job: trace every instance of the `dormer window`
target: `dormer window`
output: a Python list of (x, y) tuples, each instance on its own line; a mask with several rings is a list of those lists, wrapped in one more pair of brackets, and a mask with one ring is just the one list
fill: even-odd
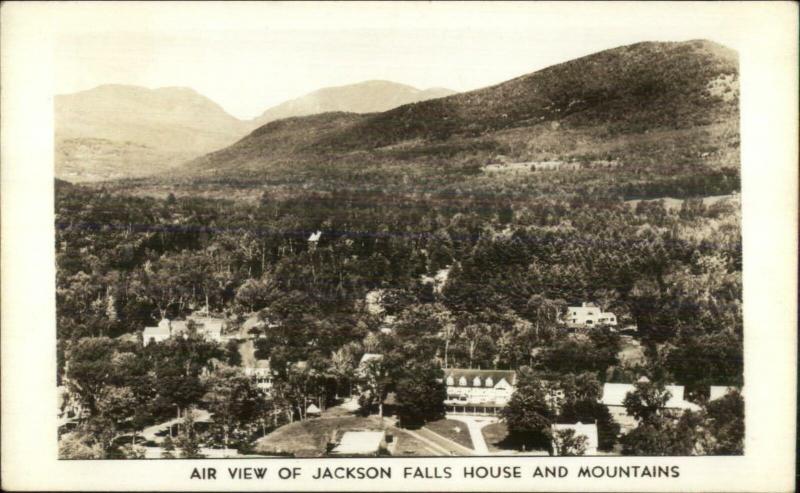
[(467, 386), (467, 380), (466, 378), (462, 376), (459, 380), (459, 386)]
[(452, 376), (448, 376), (446, 382), (447, 385), (449, 386), (453, 386), (454, 384), (454, 380)]
[(480, 377), (476, 376), (473, 381), (473, 386), (475, 387), (479, 387), (482, 385)]
[(488, 377), (485, 382), (485, 386), (488, 387), (493, 387), (494, 383), (492, 377)]

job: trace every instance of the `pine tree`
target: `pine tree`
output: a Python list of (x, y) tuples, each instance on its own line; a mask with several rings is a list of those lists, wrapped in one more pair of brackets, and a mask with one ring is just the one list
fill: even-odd
[(165, 459), (171, 459), (175, 458), (174, 452), (175, 448), (174, 442), (173, 442), (172, 438), (168, 436), (165, 439), (162, 445), (162, 453), (161, 457)]
[(188, 408), (182, 426), (181, 432), (176, 440), (177, 445), (180, 449), (182, 458), (202, 458), (203, 456), (200, 452), (200, 443), (194, 428), (193, 408)]

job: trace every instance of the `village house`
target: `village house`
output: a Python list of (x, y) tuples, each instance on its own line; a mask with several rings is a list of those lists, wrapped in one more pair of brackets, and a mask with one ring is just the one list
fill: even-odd
[(320, 240), (322, 233), (323, 232), (318, 230), (310, 235), (307, 240), (309, 249), (309, 251), (315, 251), (316, 248)]
[(162, 319), (159, 323), (157, 327), (145, 327), (143, 334), (143, 345), (146, 346), (152, 343), (156, 343), (161, 342), (171, 337), (181, 335), (186, 336), (189, 332), (189, 323), (192, 322), (195, 331), (206, 339), (215, 342), (222, 342), (222, 332), (226, 322), (225, 319), (206, 315), (196, 314), (192, 314), (185, 320), (176, 320)]
[(152, 343), (158, 343), (163, 341), (172, 336), (171, 322), (167, 319), (162, 319), (156, 327), (145, 327), (143, 333), (143, 345), (146, 346)]
[(269, 360), (265, 360), (256, 360), (254, 366), (248, 366), (244, 367), (244, 373), (255, 380), (257, 388), (265, 392), (271, 391), (273, 384), (273, 376)]
[(63, 385), (57, 387), (57, 419), (59, 432), (66, 431), (75, 427), (80, 420), (88, 416), (88, 411), (82, 406), (80, 402), (71, 395), (67, 386)]
[(444, 379), (447, 390), (445, 405), (447, 412), (455, 413), (497, 415), (501, 409), (505, 407), (513, 394), (516, 381), (516, 372), (503, 370), (457, 369), (444, 369)]
[(614, 313), (608, 312), (603, 312), (601, 308), (592, 303), (583, 302), (580, 306), (569, 306), (566, 317), (567, 326), (571, 328), (599, 326), (617, 326), (617, 319)]
[[(556, 424), (552, 425), (552, 429), (554, 436), (556, 431), (567, 430), (574, 430), (574, 436), (577, 437), (582, 436), (586, 437), (586, 448), (582, 455), (596, 455), (597, 453), (599, 443), (597, 425), (595, 424), (584, 424), (580, 422), (573, 424)], [(558, 448), (554, 442), (553, 444), (553, 449), (556, 454), (559, 454)], [(564, 455), (562, 452), (560, 455)]]
[[(603, 387), (603, 394), (600, 402), (607, 407), (613, 419), (620, 425), (623, 432), (629, 431), (635, 428), (637, 424), (636, 419), (628, 414), (624, 405), (624, 401), (628, 393), (634, 392), (636, 387), (632, 384), (622, 383), (605, 383)], [(681, 413), (686, 410), (697, 411), (701, 409), (698, 405), (684, 399), (684, 386), (676, 385), (666, 385), (665, 388), (670, 394), (670, 399), (665, 403), (664, 409)]]
[(375, 353), (365, 353), (360, 360), (357, 370), (358, 377), (364, 378), (366, 375), (366, 371), (368, 362), (373, 360), (380, 361), (383, 359), (383, 355)]
[(713, 401), (724, 397), (730, 393), (736, 391), (742, 392), (741, 390), (735, 387), (729, 386), (710, 386), (709, 391), (709, 401)]

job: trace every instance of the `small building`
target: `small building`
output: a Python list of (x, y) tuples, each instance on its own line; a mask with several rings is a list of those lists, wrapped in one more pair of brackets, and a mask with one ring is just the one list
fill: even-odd
[(172, 333), (171, 324), (168, 319), (162, 319), (156, 327), (145, 327), (143, 334), (143, 345), (146, 346), (152, 343), (159, 343), (171, 337)]
[(567, 326), (572, 328), (600, 326), (609, 326), (616, 327), (618, 323), (615, 314), (610, 312), (605, 312), (599, 307), (592, 303), (583, 302), (580, 306), (569, 306), (566, 317)]
[(504, 370), (456, 369), (444, 369), (444, 376), (447, 392), (445, 403), (447, 412), (462, 414), (474, 414), (497, 415), (501, 409), (505, 407), (513, 394), (516, 383), (516, 372)]
[(196, 313), (187, 317), (187, 323), (190, 321), (194, 322), (195, 329), (207, 339), (217, 342), (221, 342), (222, 338), (222, 333), (226, 325), (226, 320), (223, 318)]
[(306, 408), (306, 412), (305, 413), (306, 417), (320, 417), (321, 415), (321, 410), (316, 405), (312, 403)]
[(81, 419), (89, 417), (88, 410), (83, 407), (80, 402), (71, 395), (66, 385), (57, 386), (57, 418), (59, 433), (73, 429)]
[(159, 323), (157, 327), (146, 327), (143, 332), (143, 344), (146, 346), (154, 342), (158, 343), (174, 336), (187, 336), (189, 332), (189, 323), (191, 322), (198, 334), (208, 340), (219, 343), (223, 341), (222, 332), (226, 322), (225, 319), (206, 315), (191, 314), (186, 320), (176, 320), (162, 319)]
[(365, 353), (361, 358), (358, 367), (356, 371), (358, 376), (362, 378), (366, 377), (366, 373), (367, 366), (370, 361), (380, 361), (384, 358), (382, 354), (374, 353)]
[[(635, 418), (629, 415), (624, 405), (624, 401), (628, 393), (636, 391), (634, 384), (622, 383), (605, 383), (603, 387), (603, 394), (600, 402), (607, 407), (612, 417), (621, 427), (623, 432), (629, 431), (636, 427), (637, 423)], [(684, 399), (684, 386), (676, 385), (666, 385), (665, 388), (670, 394), (670, 399), (665, 403), (664, 409), (680, 412), (687, 410), (698, 411), (702, 408), (697, 405)]]
[(730, 393), (739, 390), (735, 387), (729, 386), (710, 386), (709, 393), (709, 402), (724, 397)]
[(347, 431), (343, 435), (339, 443), (331, 452), (331, 455), (356, 457), (373, 456), (379, 455), (382, 449), (386, 448), (386, 439), (384, 431)]
[(244, 368), (245, 375), (249, 376), (255, 380), (257, 388), (265, 392), (269, 392), (273, 386), (273, 374), (270, 365), (270, 361), (261, 359), (256, 361), (254, 366), (249, 366)]
[(310, 251), (314, 251), (316, 248), (321, 237), (322, 233), (323, 232), (318, 230), (310, 235), (307, 240), (309, 248)]
[[(556, 424), (552, 425), (553, 432), (564, 430), (574, 430), (575, 434), (575, 437), (581, 436), (585, 436), (587, 440), (584, 455), (596, 455), (597, 453), (599, 441), (598, 438), (598, 432), (596, 424), (584, 424), (579, 422), (574, 424)], [(557, 452), (557, 447), (553, 443), (553, 450)]]

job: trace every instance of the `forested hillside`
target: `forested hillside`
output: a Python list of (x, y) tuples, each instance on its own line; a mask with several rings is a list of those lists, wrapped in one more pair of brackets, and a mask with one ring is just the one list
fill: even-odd
[[(738, 187), (735, 180), (722, 183), (717, 175), (736, 176), (739, 167), (738, 66), (734, 52), (705, 40), (680, 43), (642, 43), (609, 50), (558, 65), (491, 87), (408, 105), (375, 115), (330, 114), (324, 117), (297, 118), (291, 121), (292, 137), (286, 138), (287, 123), (267, 124), (229, 148), (187, 163), (169, 183), (186, 189), (211, 184), (239, 189), (264, 185), (333, 188), (367, 186), (411, 192), (477, 190), (484, 193), (499, 180), (485, 180), (484, 167), (494, 163), (566, 161), (589, 171), (613, 165), (613, 170), (603, 169), (601, 175), (615, 175), (616, 192), (629, 198), (658, 196), (673, 184), (681, 196), (701, 195), (689, 182), (699, 179), (719, 193), (729, 193)], [(504, 193), (539, 194), (540, 178), (521, 173), (504, 183)], [(150, 181), (139, 185), (152, 190), (164, 181)], [(644, 186), (643, 181), (662, 184)]]

